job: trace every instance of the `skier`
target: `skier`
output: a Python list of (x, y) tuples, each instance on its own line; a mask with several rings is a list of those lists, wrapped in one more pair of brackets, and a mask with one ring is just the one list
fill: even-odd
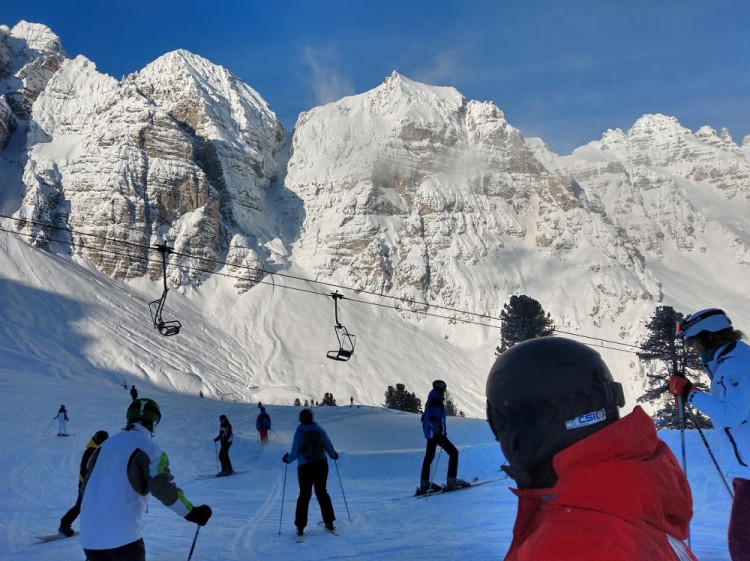
[(266, 411), (265, 407), (261, 407), (260, 413), (256, 419), (256, 428), (259, 434), (260, 441), (264, 443), (268, 442), (268, 433), (271, 428), (271, 420), (270, 416)]
[(162, 417), (157, 403), (147, 398), (140, 398), (130, 403), (126, 413), (127, 425), (123, 430), (112, 436), (94, 452), (89, 462), (89, 469), (82, 486), (81, 522), (81, 544), (89, 561), (109, 561), (114, 560), (145, 561), (145, 547), (142, 535), (142, 515), (147, 510), (148, 494), (152, 494), (167, 507), (187, 520), (203, 527), (210, 519), (212, 512), (208, 505), (193, 506), (173, 481), (167, 456), (152, 440), (154, 430)]
[(555, 337), (541, 337), (516, 344), (498, 357), (491, 369), (486, 383), (487, 419), (509, 465), (502, 467), (517, 483), (518, 506), (512, 541), (504, 561), (536, 561), (543, 559), (593, 561), (605, 558), (609, 561), (695, 561), (695, 557), (681, 540), (687, 539), (692, 511), (692, 497), (686, 477), (668, 446), (658, 438), (653, 421), (639, 406), (620, 420), (618, 408), (625, 405), (622, 386), (615, 381), (598, 353), (577, 341)]
[(69, 419), (67, 415), (67, 411), (64, 404), (61, 404), (60, 408), (57, 413), (53, 420), (58, 420), (59, 425), (58, 436), (68, 436), (67, 429), (67, 423)]
[(79, 471), (78, 486), (78, 494), (76, 502), (60, 520), (59, 532), (69, 537), (73, 536), (75, 533), (72, 528), (72, 524), (80, 514), (80, 510), (82, 498), (81, 487), (83, 481), (88, 471), (88, 462), (91, 456), (94, 452), (109, 436), (106, 430), (98, 430), (92, 437), (88, 443), (82, 455)]
[(721, 435), (725, 459), (722, 464), (733, 481), (734, 494), (728, 528), (728, 544), (730, 556), (733, 561), (750, 561), (750, 469), (746, 460), (750, 457), (750, 354), (750, 346), (739, 339), (745, 338), (741, 331), (734, 329), (728, 316), (721, 309), (709, 308), (690, 315), (677, 326), (677, 335), (684, 337), (685, 345), (699, 355), (711, 382), (711, 386), (708, 394), (698, 390), (687, 379), (674, 375), (670, 376), (669, 387), (671, 394), (683, 397), (683, 403), (689, 403), (710, 417), (717, 434)]
[(448, 454), (449, 460), (447, 472), (446, 489), (451, 490), (469, 485), (469, 483), (457, 477), (459, 454), (457, 449), (447, 437), (446, 413), (444, 405), (445, 393), (447, 389), (446, 383), (441, 380), (435, 380), (432, 385), (432, 389), (428, 396), (422, 418), (423, 431), (426, 439), (426, 449), (421, 470), (420, 483), (417, 494), (421, 494), (431, 491), (439, 491), (443, 487), (432, 482), (430, 476), (430, 469), (438, 445)]
[(134, 400), (138, 398), (138, 393), (135, 386), (133, 385), (132, 385), (130, 390), (130, 394), (133, 401)]
[(234, 472), (229, 455), (229, 448), (231, 447), (233, 440), (233, 436), (232, 427), (226, 416), (222, 414), (220, 417), (220, 427), (219, 434), (214, 438), (214, 442), (220, 441), (219, 460), (221, 464), (221, 470), (218, 475), (223, 476), (230, 475)]
[(298, 470), (299, 494), (296, 505), (295, 524), (299, 538), (304, 535), (304, 530), (307, 524), (309, 502), (311, 498), (313, 486), (325, 526), (330, 532), (335, 533), (336, 529), (334, 525), (335, 515), (331, 500), (326, 488), (329, 468), (326, 454), (334, 460), (340, 458), (325, 430), (313, 420), (313, 412), (306, 407), (299, 414), (300, 423), (294, 435), (291, 451), (283, 456), (282, 460), (286, 465), (298, 460)]

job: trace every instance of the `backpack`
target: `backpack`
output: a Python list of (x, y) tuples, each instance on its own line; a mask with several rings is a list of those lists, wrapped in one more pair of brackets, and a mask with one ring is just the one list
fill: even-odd
[(300, 455), (309, 461), (310, 460), (317, 459), (323, 457), (324, 452), (322, 439), (320, 433), (317, 429), (312, 429), (308, 430), (304, 430), (303, 435), (302, 442), (300, 446)]

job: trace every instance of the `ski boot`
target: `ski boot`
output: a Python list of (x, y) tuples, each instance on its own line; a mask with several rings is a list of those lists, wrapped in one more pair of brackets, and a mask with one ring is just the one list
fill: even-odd
[(458, 478), (452, 477), (448, 477), (446, 483), (446, 490), (451, 491), (459, 488), (464, 487), (470, 486), (470, 483), (464, 480)]
[(420, 495), (430, 493), (434, 493), (442, 491), (443, 487), (441, 486), (426, 480), (421, 480), (420, 485), (417, 489), (416, 495)]

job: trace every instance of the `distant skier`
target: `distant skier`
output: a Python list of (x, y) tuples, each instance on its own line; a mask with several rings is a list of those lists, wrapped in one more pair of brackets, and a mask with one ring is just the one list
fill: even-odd
[(219, 459), (221, 466), (220, 476), (230, 475), (234, 472), (229, 455), (229, 449), (233, 441), (233, 436), (232, 427), (225, 415), (221, 414), (220, 417), (220, 427), (219, 434), (214, 438), (214, 442), (220, 441)]
[(502, 468), (516, 481), (517, 489), (511, 490), (518, 498), (517, 513), (510, 546), (504, 561), (572, 560), (647, 561), (695, 561), (695, 557), (682, 541), (688, 537), (693, 504), (688, 481), (669, 447), (658, 438), (653, 421), (639, 406), (623, 418), (619, 418), (619, 408), (625, 405), (622, 386), (616, 382), (598, 353), (584, 344), (559, 337), (540, 337), (516, 344), (498, 357), (491, 369), (486, 382), (487, 420), (508, 464)]
[(160, 409), (154, 400), (140, 398), (130, 404), (126, 413), (127, 425), (123, 430), (112, 436), (94, 452), (89, 462), (89, 470), (82, 486), (81, 521), (81, 544), (89, 561), (118, 560), (145, 561), (145, 547), (142, 535), (142, 516), (148, 505), (147, 497), (150, 493), (170, 509), (190, 522), (203, 526), (211, 517), (212, 511), (208, 505), (193, 506), (173, 481), (167, 456), (153, 441), (153, 431), (161, 419)]
[(57, 436), (68, 436), (67, 429), (67, 423), (69, 420), (66, 409), (64, 404), (61, 404), (60, 408), (57, 413), (53, 420), (58, 420), (59, 427)]
[(126, 391), (128, 390), (128, 386), (126, 380), (123, 380), (123, 386)]
[(135, 386), (133, 384), (130, 389), (130, 393), (132, 400), (136, 400), (138, 397), (138, 393)]
[(78, 484), (78, 494), (76, 502), (60, 520), (59, 532), (69, 537), (75, 534), (72, 528), (72, 524), (80, 514), (80, 509), (82, 498), (81, 487), (84, 479), (88, 471), (88, 463), (91, 456), (94, 452), (109, 436), (107, 431), (101, 430), (95, 433), (89, 441), (82, 455), (79, 471)]
[(350, 408), (352, 408), (353, 407), (354, 399), (352, 395), (350, 398)]
[(436, 449), (439, 445), (449, 456), (446, 484), (446, 489), (451, 490), (469, 485), (469, 483), (457, 477), (459, 453), (447, 436), (446, 414), (444, 402), (447, 385), (443, 380), (435, 380), (432, 385), (432, 389), (427, 398), (424, 412), (422, 416), (422, 426), (424, 435), (426, 439), (426, 449), (421, 470), (418, 494), (439, 490), (443, 488), (431, 481), (430, 474), (431, 464), (435, 456)]
[(298, 469), (299, 495), (297, 500), (295, 516), (295, 524), (299, 538), (304, 535), (304, 530), (307, 524), (309, 503), (314, 488), (326, 529), (332, 532), (337, 532), (334, 525), (335, 515), (331, 500), (326, 488), (329, 469), (326, 454), (334, 460), (338, 459), (339, 455), (334, 448), (325, 430), (313, 420), (313, 412), (306, 407), (299, 414), (300, 423), (294, 435), (291, 451), (283, 456), (282, 460), (286, 465), (298, 460)]
[(264, 443), (268, 442), (268, 433), (271, 428), (271, 417), (266, 411), (265, 407), (261, 407), (260, 413), (256, 419), (256, 428), (259, 434), (260, 441)]

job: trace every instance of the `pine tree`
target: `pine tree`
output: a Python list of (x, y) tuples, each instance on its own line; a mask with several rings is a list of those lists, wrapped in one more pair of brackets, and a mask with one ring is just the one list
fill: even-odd
[[(658, 422), (660, 428), (679, 429), (679, 411), (674, 398), (668, 391), (668, 380), (673, 373), (684, 377), (689, 374), (697, 388), (705, 391), (707, 386), (701, 377), (706, 378), (699, 357), (686, 347), (682, 338), (676, 335), (676, 324), (683, 319), (683, 315), (670, 306), (658, 306), (647, 327), (649, 331), (646, 339), (640, 346), (640, 350), (637, 354), (638, 358), (644, 362), (661, 361), (666, 369), (659, 372), (646, 374), (647, 388), (644, 394), (636, 400), (640, 403), (652, 403), (656, 408), (654, 415)], [(696, 417), (701, 427), (711, 427), (708, 417), (693, 409), (694, 415), (685, 415), (686, 427), (693, 428), (692, 417)]]
[(336, 406), (336, 401), (333, 396), (332, 393), (326, 392), (321, 403), (321, 405), (328, 406)]
[(447, 416), (455, 416), (464, 417), (464, 413), (457, 409), (453, 401), (450, 396), (449, 392), (446, 391), (445, 396), (445, 400), (444, 404), (445, 410)]
[(501, 344), (496, 350), (498, 354), (503, 352), (520, 342), (538, 337), (551, 336), (554, 332), (554, 326), (549, 313), (545, 313), (540, 303), (531, 297), (524, 295), (517, 296), (513, 295), (504, 306), (500, 316), (502, 321), (501, 332)]
[(408, 392), (404, 384), (398, 382), (395, 388), (390, 385), (385, 393), (385, 404), (386, 408), (415, 413), (422, 413), (422, 407), (421, 400), (417, 398), (414, 392)]

